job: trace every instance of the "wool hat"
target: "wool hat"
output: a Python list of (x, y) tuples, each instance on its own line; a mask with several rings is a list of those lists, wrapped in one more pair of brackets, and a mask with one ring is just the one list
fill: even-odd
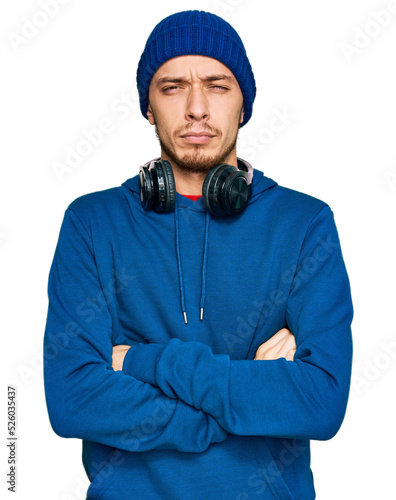
[(154, 74), (163, 63), (172, 58), (184, 55), (199, 55), (211, 57), (223, 63), (231, 70), (238, 82), (242, 92), (244, 101), (244, 118), (241, 127), (249, 121), (252, 113), (252, 108), (256, 93), (255, 81), (251, 66), (241, 39), (233, 27), (219, 16), (205, 11), (189, 10), (170, 15), (158, 23), (149, 36), (139, 62), (137, 72), (137, 85), (139, 94), (141, 111), (144, 117), (147, 118), (148, 99), (149, 85)]

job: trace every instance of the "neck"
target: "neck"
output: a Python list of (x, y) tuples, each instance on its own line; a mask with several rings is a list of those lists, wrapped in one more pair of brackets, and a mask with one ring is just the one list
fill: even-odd
[(176, 191), (181, 194), (186, 195), (202, 195), (202, 188), (206, 173), (198, 172), (200, 173), (189, 172), (183, 171), (179, 169), (175, 166), (172, 166), (174, 176), (176, 185)]

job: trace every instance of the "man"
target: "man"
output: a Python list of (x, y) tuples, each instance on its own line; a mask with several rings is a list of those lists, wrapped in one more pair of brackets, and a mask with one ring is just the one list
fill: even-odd
[(351, 329), (352, 309), (350, 290), (333, 215), (326, 202), (280, 186), (236, 155), (237, 130), (249, 121), (256, 92), (253, 73), (243, 45), (236, 31), (220, 17), (201, 11), (186, 11), (169, 16), (156, 26), (147, 42), (138, 67), (137, 80), (142, 113), (155, 127), (161, 146), (161, 157), (142, 166), (139, 173), (118, 187), (85, 195), (71, 202), (65, 213), (49, 278), (49, 306), (44, 344), (44, 372), (47, 403), (51, 424), (57, 435), (83, 439), (83, 463), (90, 481), (87, 499), (314, 499), (315, 493), (310, 463), (310, 439), (327, 440), (336, 434), (344, 418), (349, 393), (352, 353)]

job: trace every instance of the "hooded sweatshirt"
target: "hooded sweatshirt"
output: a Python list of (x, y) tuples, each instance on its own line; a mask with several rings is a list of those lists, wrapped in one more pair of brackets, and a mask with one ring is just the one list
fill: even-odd
[[(328, 440), (336, 434), (345, 416), (350, 384), (352, 356), (351, 322), (353, 313), (349, 284), (332, 211), (326, 203), (310, 196), (278, 185), (261, 171), (250, 167), (252, 194), (245, 210), (237, 216), (211, 217), (201, 197), (196, 202), (176, 192), (176, 209), (169, 213), (142, 210), (138, 174), (120, 186), (87, 194), (76, 199), (66, 208), (49, 276), (48, 292), (49, 304), (44, 340), (44, 377), (46, 398), (51, 427), (61, 437), (83, 439), (82, 461), (90, 483), (86, 499), (121, 500), (249, 499), (310, 500), (316, 498), (310, 462), (310, 440)], [(284, 327), (294, 334), (297, 348), (292, 362), (285, 359), (254, 360), (257, 348)], [(129, 345), (122, 371), (112, 370), (112, 348), (116, 345)]]

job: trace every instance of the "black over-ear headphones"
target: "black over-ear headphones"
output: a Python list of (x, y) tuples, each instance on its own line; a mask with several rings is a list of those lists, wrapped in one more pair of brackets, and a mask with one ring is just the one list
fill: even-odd
[[(228, 164), (221, 164), (212, 168), (205, 177), (202, 189), (202, 197), (206, 208), (211, 215), (216, 217), (239, 214), (244, 210), (251, 196), (251, 182), (248, 182), (248, 176), (246, 172)], [(144, 210), (154, 209), (157, 213), (170, 211), (175, 208), (176, 192), (174, 176), (171, 164), (165, 160), (158, 159), (139, 167), (140, 193), (141, 202)], [(244, 164), (238, 159), (238, 166), (245, 168)]]

